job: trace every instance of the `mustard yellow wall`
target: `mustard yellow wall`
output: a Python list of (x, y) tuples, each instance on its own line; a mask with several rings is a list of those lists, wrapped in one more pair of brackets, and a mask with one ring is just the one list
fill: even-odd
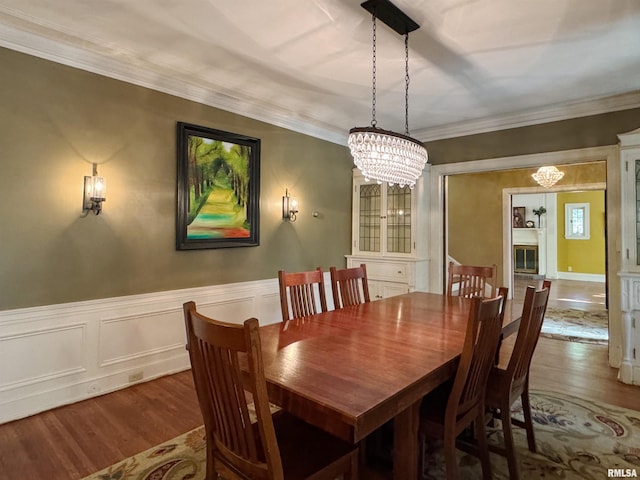
[[(489, 265), (494, 263), (498, 265), (498, 283), (503, 285), (502, 272), (502, 241), (504, 233), (502, 227), (502, 191), (506, 188), (534, 186), (530, 175), (537, 170), (533, 168), (480, 173), (451, 175), (447, 179), (447, 226), (449, 255), (461, 263), (480, 265)], [(565, 175), (561, 182), (565, 185), (606, 182), (606, 162), (596, 162), (587, 164), (560, 166)]]
[[(557, 264), (558, 272), (568, 272), (571, 265), (571, 272), (605, 275), (605, 206), (604, 191), (587, 191), (583, 192), (573, 192), (557, 193), (557, 206), (558, 210), (557, 223), (558, 240), (557, 245)], [(584, 240), (566, 239), (564, 235), (565, 227), (565, 207), (566, 203), (588, 203), (590, 212), (589, 220), (590, 224), (590, 239)]]

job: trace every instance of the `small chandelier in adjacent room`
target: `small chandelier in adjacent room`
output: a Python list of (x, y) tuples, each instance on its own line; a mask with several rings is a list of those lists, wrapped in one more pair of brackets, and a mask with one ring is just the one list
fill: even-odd
[(532, 174), (533, 179), (540, 185), (546, 188), (549, 188), (557, 183), (564, 176), (564, 172), (559, 171), (555, 166), (544, 166), (540, 167), (536, 173)]
[[(408, 124), (408, 96), (409, 78), (408, 55), (408, 33), (420, 27), (416, 23), (395, 6), (387, 0), (368, 0), (360, 5), (372, 14), (373, 46), (372, 119), (370, 127), (357, 127), (350, 129), (348, 143), (355, 164), (367, 180), (371, 179), (386, 183), (413, 187), (420, 176), (428, 159), (427, 152), (422, 143), (410, 136)], [(405, 135), (378, 128), (376, 118), (376, 18), (380, 19), (398, 33), (405, 36)]]

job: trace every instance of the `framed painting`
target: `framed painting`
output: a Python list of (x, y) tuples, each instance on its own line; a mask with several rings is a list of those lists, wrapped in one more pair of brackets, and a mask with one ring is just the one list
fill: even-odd
[(177, 185), (176, 250), (203, 249), (252, 246), (259, 246), (259, 223), (260, 139), (194, 125), (177, 122)]
[(512, 228), (525, 228), (526, 207), (513, 207), (513, 221)]

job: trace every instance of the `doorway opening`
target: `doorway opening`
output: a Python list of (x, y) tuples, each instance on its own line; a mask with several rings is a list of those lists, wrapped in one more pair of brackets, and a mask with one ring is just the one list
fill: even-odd
[[(445, 201), (448, 178), (458, 174), (492, 172), (526, 168), (535, 169), (544, 165), (571, 165), (595, 162), (605, 162), (607, 169), (607, 181), (600, 187), (605, 190), (607, 182), (613, 182), (614, 188), (607, 191), (607, 205), (617, 204), (616, 188), (618, 153), (616, 145), (590, 148), (505, 157), (431, 166), (426, 173), (429, 178), (429, 199), (428, 203), (429, 231), (427, 246), (428, 266), (428, 290), (437, 293), (442, 293), (445, 280), (445, 271), (448, 260), (450, 246), (447, 231), (447, 206)], [(620, 320), (615, 318), (609, 324), (610, 339), (608, 348), (610, 365), (619, 365), (621, 361), (622, 339), (620, 332)], [(616, 275), (619, 262), (613, 243), (607, 247), (607, 278), (613, 284), (615, 299), (619, 292), (619, 282), (611, 275)], [(465, 208), (475, 213), (483, 207), (487, 191), (478, 192), (476, 200)], [(620, 227), (616, 208), (606, 222), (608, 233), (617, 232)], [(467, 241), (484, 246), (484, 241), (476, 235), (473, 230), (467, 227), (468, 235)], [(504, 215), (494, 213), (493, 217), (498, 217), (498, 226), (492, 218), (490, 226), (502, 235), (503, 227), (501, 223)], [(583, 188), (584, 179), (574, 179), (566, 190)], [(504, 261), (503, 266), (499, 281), (504, 277), (505, 283), (511, 283), (510, 293), (513, 291), (513, 282), (507, 282), (511, 277), (509, 269), (504, 276)], [(499, 201), (503, 208), (509, 211), (511, 203)], [(528, 183), (529, 187), (523, 187), (523, 194), (530, 190), (532, 183)], [(608, 297), (611, 286), (607, 281), (606, 289)], [(610, 237), (611, 243), (616, 240)], [(496, 184), (492, 189), (496, 192)], [(510, 248), (510, 241), (506, 247)], [(499, 260), (502, 254), (501, 248)]]

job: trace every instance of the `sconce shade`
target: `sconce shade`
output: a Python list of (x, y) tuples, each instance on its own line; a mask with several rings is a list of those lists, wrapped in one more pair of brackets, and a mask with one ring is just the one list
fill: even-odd
[(100, 176), (90, 176), (92, 177), (87, 177), (89, 186), (88, 190), (90, 198), (93, 200), (99, 200), (104, 201), (106, 192), (106, 182), (104, 178)]
[(298, 203), (296, 199), (290, 197), (287, 190), (285, 190), (285, 196), (282, 197), (282, 218), (290, 221), (293, 222), (296, 220), (296, 215), (298, 212)]
[(102, 202), (106, 201), (106, 180), (102, 177), (97, 175), (97, 166), (94, 164), (92, 176), (84, 176), (83, 211), (93, 211), (96, 215), (100, 213), (102, 208)]
[(555, 166), (544, 166), (540, 167), (536, 173), (532, 174), (533, 179), (540, 185), (546, 188), (549, 188), (557, 183), (564, 176), (564, 172), (559, 171)]

